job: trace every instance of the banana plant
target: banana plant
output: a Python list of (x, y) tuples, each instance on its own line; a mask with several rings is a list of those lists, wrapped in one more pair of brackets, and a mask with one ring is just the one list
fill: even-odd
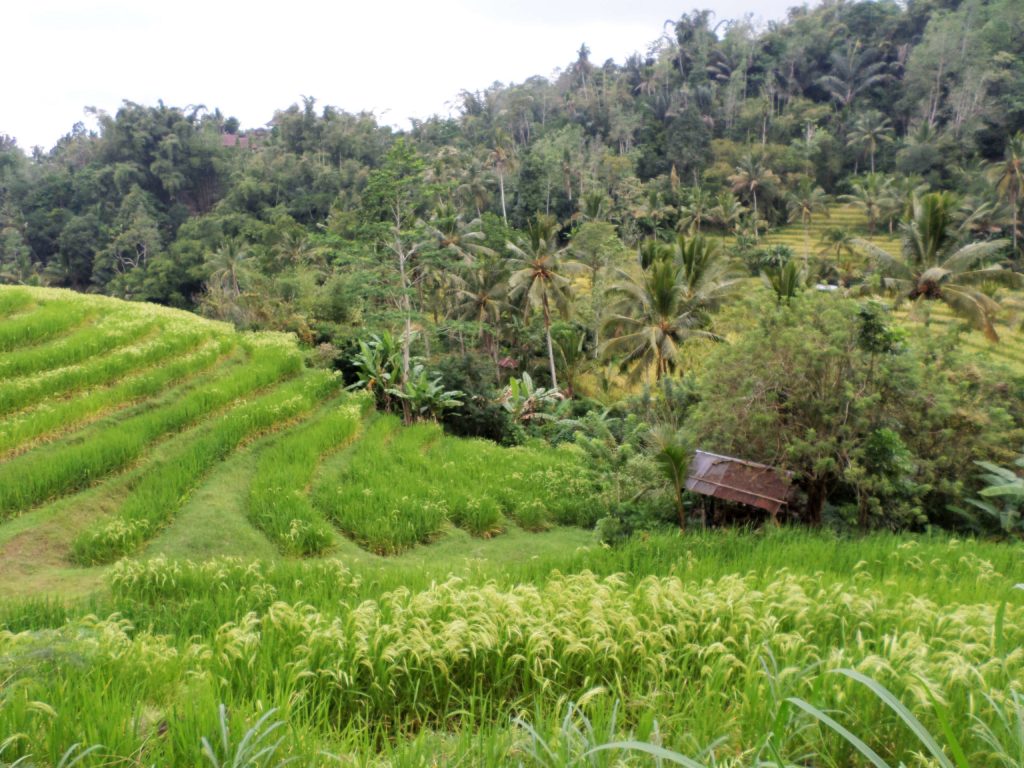
[(511, 379), (508, 385), (503, 391), (499, 399), (500, 404), (510, 413), (514, 421), (518, 423), (523, 423), (534, 420), (550, 420), (554, 418), (551, 414), (544, 412), (543, 408), (548, 404), (558, 402), (564, 398), (557, 388), (545, 388), (535, 385), (529, 373), (524, 372), (521, 379)]

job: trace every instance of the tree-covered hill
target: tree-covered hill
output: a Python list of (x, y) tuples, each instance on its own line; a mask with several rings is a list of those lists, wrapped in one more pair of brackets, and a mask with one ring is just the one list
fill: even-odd
[[(540, 211), (564, 223), (600, 219), (612, 222), (625, 244), (691, 224), (724, 231), (784, 223), (792, 216), (793, 198), (817, 189), (828, 195), (864, 196), (864, 172), (883, 174), (900, 184), (959, 189), (971, 210), (985, 209), (984, 232), (1010, 234), (1019, 218), (1020, 198), (981, 172), (982, 164), (1002, 161), (1013, 148), (1010, 138), (1024, 127), (1024, 16), (1016, 0), (883, 2), (834, 2), (791, 10), (787, 20), (756, 30), (748, 20), (716, 20), (709, 11), (692, 11), (652, 33), (650, 50), (616, 62), (591, 62), (586, 44), (558, 76), (463, 93), (458, 117), (417, 120), (401, 137), (423, 164), (416, 216), (457, 217), (519, 228)], [(244, 131), (245, 143), (237, 141), (238, 121), (202, 107), (125, 104), (114, 114), (98, 114), (98, 134), (76, 125), (54, 148), (27, 156), (10, 137), (0, 143), (0, 275), (7, 282), (37, 282), (191, 307), (206, 301), (213, 314), (230, 315), (215, 277), (227, 257), (214, 256), (227, 242), (241, 242), (260, 276), (277, 276), (299, 260), (319, 261), (329, 266), (368, 241), (376, 213), (366, 199), (366, 185), (400, 135), (368, 114), (349, 114), (309, 99), (273, 114), (267, 127)], [(282, 309), (269, 300), (248, 318), (255, 324), (281, 324)], [(898, 205), (879, 212), (880, 221), (898, 214)], [(508, 233), (491, 232), (500, 247)]]

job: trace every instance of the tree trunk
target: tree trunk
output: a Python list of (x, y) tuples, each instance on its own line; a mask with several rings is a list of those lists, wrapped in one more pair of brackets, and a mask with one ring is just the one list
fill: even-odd
[(1014, 261), (1019, 263), (1020, 259), (1018, 249), (1018, 215), (1019, 213), (1017, 201), (1017, 190), (1015, 186), (1011, 190), (1010, 202), (1012, 219), (1012, 249)]
[(825, 478), (816, 478), (811, 483), (807, 491), (807, 502), (805, 512), (805, 522), (810, 525), (817, 527), (821, 526), (823, 508), (826, 500), (827, 490)]
[(809, 269), (809, 248), (810, 236), (809, 231), (810, 221), (808, 217), (804, 217), (804, 254), (803, 262), (805, 271)]
[(499, 170), (499, 182), (500, 198), (502, 210), (503, 221), (506, 227), (508, 226), (505, 191), (504, 184), (504, 172)]
[(859, 530), (863, 533), (867, 533), (869, 529), (869, 508), (867, 503), (860, 493), (858, 493), (858, 524)]
[(758, 227), (758, 209), (757, 200), (756, 187), (752, 187), (753, 209), (753, 219), (755, 240), (759, 240)]
[(548, 301), (546, 292), (543, 297), (543, 304), (547, 351), (549, 360), (549, 367), (553, 389), (558, 390), (558, 386), (553, 349), (553, 344), (551, 334), (551, 322)]
[(677, 513), (679, 521), (680, 530), (685, 533), (686, 527), (686, 516), (685, 507), (683, 502), (682, 485), (681, 479), (677, 477), (675, 480), (675, 492), (677, 509)]
[[(401, 295), (401, 305), (404, 315), (404, 329), (402, 339), (402, 363), (401, 390), (406, 393), (410, 370), (410, 352), (412, 328), (411, 323), (411, 304), (408, 293), (409, 287), (406, 266), (408, 256), (399, 236), (396, 232), (396, 242), (395, 247), (398, 258), (402, 294)], [(402, 403), (404, 421), (409, 424), (412, 420), (412, 412), (407, 399), (403, 398)]]

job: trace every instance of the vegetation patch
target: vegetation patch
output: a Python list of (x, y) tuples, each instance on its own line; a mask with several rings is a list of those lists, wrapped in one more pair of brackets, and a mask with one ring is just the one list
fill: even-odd
[(338, 473), (322, 478), (314, 490), (314, 503), (344, 532), (365, 547), (377, 553), (396, 553), (435, 537), (447, 521), (477, 536), (492, 536), (502, 532), (508, 517), (531, 530), (541, 530), (553, 524), (590, 525), (603, 514), (593, 492), (598, 486), (587, 470), (581, 453), (568, 446), (557, 451), (532, 445), (506, 449), (485, 441), (446, 437), (438, 425), (426, 422), (402, 429), (398, 418), (381, 416), (373, 421)]

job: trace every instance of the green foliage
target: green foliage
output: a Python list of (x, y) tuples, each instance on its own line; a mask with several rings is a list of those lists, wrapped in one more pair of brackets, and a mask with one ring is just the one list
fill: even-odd
[(403, 389), (393, 388), (388, 391), (389, 394), (408, 404), (415, 420), (439, 421), (445, 413), (464, 404), (460, 398), (466, 393), (456, 390), (445, 390), (440, 374), (428, 373), (423, 364), (416, 364), (412, 368)]
[[(30, 752), (52, 766), (73, 743), (106, 744), (96, 760), (135, 759), (162, 765), (203, 765), (203, 738), (220, 764), (246, 754), (315, 765), (330, 752), (363, 761), (445, 755), (485, 766), (577, 761), (583, 765), (650, 765), (650, 756), (693, 755), (699, 763), (757, 765), (771, 755), (779, 763), (846, 764), (859, 757), (851, 745), (786, 700), (800, 699), (848, 726), (894, 765), (927, 748), (902, 714), (860, 679), (870, 678), (889, 691), (939, 744), (950, 744), (946, 722), (972, 765), (1013, 765), (1021, 749), (1017, 733), (1019, 653), (993, 658), (993, 621), (1018, 556), (1012, 548), (969, 540), (875, 536), (854, 540), (799, 531), (776, 531), (761, 535), (726, 533), (638, 538), (616, 549), (562, 547), (510, 567), (458, 557), (383, 564), (364, 560), (260, 563), (237, 559), (208, 562), (122, 561), (111, 572), (109, 599), (70, 608), (60, 617), (41, 611), (31, 632), (0, 632), (0, 730), (24, 736), (0, 752), (8, 763)], [(1020, 600), (1007, 599), (999, 631), (1009, 649), (1024, 641)], [(126, 617), (100, 620), (86, 613), (116, 610)], [(835, 672), (855, 669), (858, 680)]]
[(294, 349), (253, 345), (253, 363), (238, 371), (226, 371), (205, 384), (199, 385), (178, 400), (107, 426), (100, 425), (92, 430), (88, 441), (60, 443), (18, 457), (0, 466), (0, 518), (16, 514), (46, 499), (86, 487), (105, 475), (124, 466), (139, 456), (149, 443), (160, 436), (179, 431), (196, 422), (211, 411), (255, 390), (298, 372), (301, 361)]
[[(980, 498), (968, 498), (965, 502), (973, 508), (969, 511), (953, 505), (951, 509), (978, 525), (982, 531), (994, 530), (1003, 535), (1024, 535), (1024, 478), (1014, 469), (1006, 468), (987, 461), (974, 462), (986, 471), (979, 477), (983, 485), (979, 493)], [(1015, 467), (1024, 469), (1024, 455), (1014, 462)]]
[(393, 392), (400, 376), (401, 350), (399, 343), (390, 333), (386, 332), (379, 336), (371, 336), (369, 341), (358, 340), (358, 351), (350, 360), (358, 381), (352, 386), (364, 389), (372, 394), (378, 408), (388, 412), (392, 411), (392, 402)]
[(680, 529), (686, 530), (686, 511), (683, 499), (687, 472), (692, 456), (689, 446), (679, 441), (676, 432), (668, 425), (661, 425), (651, 431), (648, 437), (651, 455), (669, 484), (676, 500), (676, 511)]
[[(1015, 436), (1015, 421), (1003, 418), (1010, 404), (994, 392), (966, 394), (964, 375), (970, 375), (955, 358), (926, 363), (889, 328), (876, 309), (832, 296), (806, 294), (774, 309), (762, 307), (760, 324), (711, 356), (696, 388), (701, 399), (687, 428), (695, 447), (793, 470), (805, 495), (803, 518), (818, 522), (825, 503), (856, 505), (861, 525), (905, 526), (919, 523), (926, 514), (942, 519), (948, 494), (957, 492), (949, 479), (964, 478), (967, 465)], [(940, 448), (933, 437), (937, 432), (957, 436)], [(964, 421), (965, 408), (977, 415)]]
[(673, 248), (653, 242), (641, 256), (641, 275), (633, 275), (619, 271), (620, 281), (608, 287), (612, 300), (605, 326), (606, 340), (601, 350), (605, 355), (620, 354), (620, 371), (631, 370), (631, 381), (647, 377), (653, 365), (657, 381), (677, 369), (683, 343), (693, 339), (720, 340), (710, 329), (710, 314), (737, 286), (729, 271), (729, 267), (717, 245), (700, 235), (688, 239), (680, 235)]
[(543, 387), (535, 385), (529, 373), (524, 373), (521, 378), (512, 378), (499, 397), (499, 401), (502, 406), (510, 415), (514, 423), (526, 423), (538, 420), (549, 420), (555, 417), (545, 409), (549, 406), (561, 401), (563, 397), (557, 389)]
[(762, 279), (774, 294), (778, 303), (788, 303), (798, 295), (804, 288), (808, 277), (795, 261), (787, 261), (778, 268), (766, 268), (762, 274)]
[(202, 753), (213, 768), (264, 768), (270, 766), (280, 768), (293, 761), (277, 758), (286, 736), (282, 735), (273, 742), (276, 733), (286, 725), (282, 720), (273, 720), (277, 710), (271, 709), (264, 713), (248, 731), (236, 743), (231, 735), (227, 708), (222, 704), (218, 707), (219, 735), (212, 743), (206, 737), (202, 738)]
[(1009, 243), (1000, 239), (981, 242), (971, 242), (969, 230), (955, 223), (956, 196), (949, 192), (927, 193), (913, 200), (911, 217), (903, 223), (903, 258), (895, 258), (883, 250), (865, 241), (857, 241), (858, 245), (876, 260), (882, 273), (884, 287), (911, 301), (940, 300), (968, 319), (992, 341), (998, 341), (994, 320), (1000, 309), (999, 302), (977, 287), (986, 284), (1021, 285), (1020, 276), (998, 264), (994, 264)]
[(446, 437), (435, 424), (423, 423), (400, 429), (394, 418), (382, 417), (375, 420), (351, 451), (339, 472), (322, 477), (314, 489), (314, 503), (344, 532), (370, 551), (391, 554), (432, 540), (448, 521), (478, 536), (490, 537), (504, 530), (506, 516), (529, 530), (539, 530), (553, 523), (589, 526), (600, 516), (600, 501), (593, 496), (594, 483), (576, 450), (571, 447), (554, 450), (531, 445), (506, 449), (487, 442)]

